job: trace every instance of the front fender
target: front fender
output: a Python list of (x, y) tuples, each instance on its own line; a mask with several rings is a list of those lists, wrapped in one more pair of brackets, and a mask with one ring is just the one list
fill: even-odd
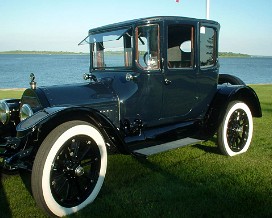
[(253, 89), (248, 86), (239, 85), (239, 86), (234, 85), (232, 86), (227, 86), (223, 85), (218, 87), (217, 92), (210, 106), (205, 118), (204, 125), (204, 136), (210, 137), (214, 135), (223, 119), (224, 115), (225, 115), (225, 111), (229, 103), (233, 101), (241, 101), (248, 105), (251, 111), (253, 117), (262, 117), (262, 112), (259, 100), (257, 95)]
[[(17, 137), (24, 137), (24, 136), (29, 134), (37, 129), (37, 127), (42, 125), (47, 122), (58, 114), (68, 108), (64, 107), (54, 107), (52, 108), (46, 108), (42, 110), (38, 111), (38, 112), (19, 123), (16, 128), (17, 133)], [(53, 123), (52, 126), (54, 125)]]
[(37, 148), (49, 133), (60, 124), (73, 120), (82, 120), (88, 122), (96, 127), (100, 130), (103, 135), (106, 142), (113, 150), (117, 150), (122, 153), (128, 153), (122, 137), (116, 126), (103, 114), (98, 111), (91, 108), (83, 107), (78, 107), (58, 107), (46, 108), (34, 114), (34, 115), (23, 121), (17, 126), (17, 137), (24, 138), (30, 136), (32, 145), (35, 144)]

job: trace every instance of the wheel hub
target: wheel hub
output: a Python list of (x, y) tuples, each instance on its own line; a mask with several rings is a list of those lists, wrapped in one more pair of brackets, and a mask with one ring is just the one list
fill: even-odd
[(83, 175), (84, 173), (84, 168), (80, 166), (78, 166), (75, 170), (75, 175), (78, 176), (78, 177)]
[(75, 178), (76, 176), (78, 177), (82, 176), (85, 173), (84, 168), (77, 162), (69, 161), (66, 163), (66, 167), (64, 167), (63, 171), (68, 177), (69, 178)]

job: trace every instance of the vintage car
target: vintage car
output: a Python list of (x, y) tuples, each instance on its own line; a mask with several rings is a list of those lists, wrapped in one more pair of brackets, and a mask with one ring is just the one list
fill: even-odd
[(90, 66), (89, 73), (84, 75), (85, 82), (81, 84), (62, 85), (47, 87), (37, 87), (34, 74), (31, 75), (30, 88), (25, 90), (21, 99), (5, 99), (0, 101), (0, 155), (3, 159), (2, 170), (9, 171), (20, 169), (31, 170), (31, 185), (34, 198), (39, 206), (50, 216), (64, 216), (78, 211), (93, 201), (100, 191), (107, 170), (107, 155), (117, 153), (130, 154), (140, 158), (212, 138), (217, 133), (218, 147), (224, 155), (233, 156), (247, 151), (250, 145), (253, 133), (253, 117), (263, 116), (257, 94), (237, 77), (219, 73), (218, 51), (219, 23), (209, 20), (167, 16), (140, 19), (113, 24), (89, 30), (89, 34), (80, 44), (88, 43), (90, 47)]

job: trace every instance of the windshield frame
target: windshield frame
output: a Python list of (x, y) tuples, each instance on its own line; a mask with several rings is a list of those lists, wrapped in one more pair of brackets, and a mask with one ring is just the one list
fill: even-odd
[(79, 45), (88, 44), (90, 45), (90, 70), (101, 70), (124, 69), (129, 69), (132, 67), (133, 49), (133, 34), (132, 27), (130, 26), (128, 27), (121, 27), (117, 29), (113, 30), (92, 32), (89, 32), (89, 35), (79, 43)]

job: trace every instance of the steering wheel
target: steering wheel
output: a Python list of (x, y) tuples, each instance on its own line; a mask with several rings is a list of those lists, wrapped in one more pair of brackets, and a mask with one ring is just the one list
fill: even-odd
[(148, 67), (148, 62), (147, 64), (148, 60), (148, 52), (145, 52), (144, 56), (143, 57), (144, 62)]

